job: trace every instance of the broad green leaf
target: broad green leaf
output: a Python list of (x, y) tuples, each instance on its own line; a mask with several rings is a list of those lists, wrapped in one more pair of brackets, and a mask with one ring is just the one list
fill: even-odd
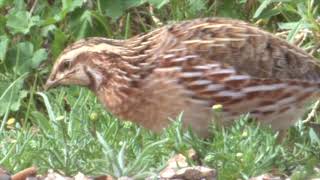
[(142, 0), (116, 0), (118, 1), (110, 0), (100, 0), (100, 3), (102, 8), (105, 12), (105, 14), (115, 20), (116, 19), (122, 15), (123, 15), (124, 12), (129, 9), (129, 8), (138, 6), (144, 3), (146, 1)]
[(25, 77), (25, 74), (12, 82), (8, 81), (0, 81), (0, 93), (1, 91), (0, 98), (0, 116), (3, 116), (8, 110), (11, 111), (18, 111), (21, 104), (21, 100), (27, 96), (27, 91), (21, 90), (23, 86), (23, 81)]
[(92, 19), (93, 17), (94, 19), (94, 20), (100, 24), (102, 28), (100, 29), (103, 30), (104, 30), (104, 34), (107, 34), (107, 37), (112, 37), (113, 35), (113, 31), (112, 31), (110, 26), (109, 26), (105, 20), (105, 17), (101, 14), (97, 12), (93, 12), (95, 11), (91, 12)]
[(91, 15), (91, 12), (87, 10), (88, 11), (83, 12), (82, 16), (80, 17), (81, 25), (79, 29), (77, 34), (76, 39), (80, 39), (86, 36), (87, 32), (88, 32), (88, 28), (93, 26)]
[(260, 19), (268, 19), (274, 16), (281, 14), (281, 9), (279, 8), (275, 8), (277, 9), (269, 9), (262, 12), (259, 16)]
[(22, 42), (18, 44), (17, 45), (15, 51), (14, 50), (16, 56), (15, 60), (12, 59), (10, 60), (15, 62), (15, 64), (14, 68), (16, 73), (21, 74), (26, 73), (24, 72), (29, 72), (31, 67), (31, 60), (34, 49), (32, 43), (28, 42)]
[(63, 11), (64, 10), (68, 11), (66, 12), (71, 12), (75, 10), (76, 8), (80, 7), (84, 4), (85, 0), (62, 0)]
[(12, 11), (8, 16), (6, 26), (10, 29), (12, 34), (22, 33), (25, 34), (29, 33), (31, 27), (35, 25), (40, 21), (39, 16), (34, 16), (32, 17), (30, 13), (26, 11)]
[(132, 7), (136, 7), (140, 5), (141, 5), (147, 1), (144, 0), (121, 0), (124, 1), (124, 4), (127, 9)]
[(68, 9), (65, 9), (61, 8), (63, 9), (50, 8), (50, 12), (48, 12), (52, 15), (47, 17), (42, 21), (41, 20), (41, 24), (44, 26), (51, 25), (57, 25), (56, 23), (60, 22), (60, 21), (64, 20), (68, 13)]
[(10, 107), (12, 111), (18, 111), (20, 107), (21, 103), (21, 100), (25, 98), (26, 96), (27, 98), (28, 91), (24, 90), (20, 90), (18, 94), (17, 100), (12, 102), (11, 107)]
[(10, 29), (12, 30), (13, 34), (18, 33), (20, 32), (25, 34), (28, 33), (29, 24), (27, 20), (30, 16), (30, 14), (26, 11), (20, 11), (14, 12), (13, 10), (13, 13), (9, 14), (7, 19), (7, 23), (6, 26)]
[(287, 37), (287, 40), (292, 43), (293, 43), (294, 39), (294, 38), (297, 34), (298, 33), (299, 33), (303, 26), (302, 27), (303, 21), (301, 21), (303, 20), (299, 21), (296, 25), (289, 33)]
[(306, 23), (303, 23), (300, 21), (296, 22), (292, 22), (284, 23), (278, 23), (279, 29), (282, 30), (291, 30), (297, 27), (299, 23), (300, 25), (301, 23), (302, 28), (310, 28), (310, 24)]
[(199, 12), (205, 9), (206, 4), (205, 3), (203, 0), (188, 0), (190, 9), (195, 13)]
[[(222, 4), (222, 2), (218, 4), (217, 10), (219, 15), (220, 16), (224, 17), (235, 18), (239, 19), (243, 18), (243, 13), (240, 6), (237, 5), (234, 0), (224, 0)], [(198, 16), (196, 13), (195, 16)]]
[(110, 0), (102, 0), (104, 1), (100, 1), (102, 7), (106, 15), (114, 19), (116, 19), (122, 15), (125, 10), (124, 4), (122, 0), (116, 0), (118, 1)]
[(4, 16), (0, 16), (0, 36), (3, 35), (7, 34), (6, 33), (6, 17)]
[(5, 36), (0, 36), (0, 62), (3, 61), (4, 61), (6, 55), (7, 49), (9, 42), (9, 38)]
[(290, 2), (294, 0), (263, 0), (262, 2), (256, 11), (253, 17), (254, 18), (259, 18), (257, 17), (261, 18), (260, 16), (261, 14), (270, 4), (275, 3), (286, 2)]
[(47, 59), (47, 53), (44, 49), (40, 49), (34, 52), (34, 47), (32, 43), (30, 42), (23, 42), (19, 43), (13, 48), (8, 51), (7, 56), (5, 60), (6, 67), (13, 70), (15, 74), (22, 74), (27, 73), (38, 67), (41, 62), (46, 59)]
[(58, 56), (65, 46), (65, 44), (67, 41), (67, 35), (59, 29), (57, 29), (54, 34), (54, 39), (52, 45), (51, 51), (54, 59), (55, 58)]
[(314, 129), (310, 128), (309, 133), (309, 138), (310, 136), (311, 143), (315, 144), (320, 145), (320, 141), (319, 136), (315, 133)]
[(41, 36), (46, 37), (48, 37), (50, 33), (52, 33), (58, 28), (54, 25), (50, 25), (43, 27), (41, 30)]
[(44, 48), (40, 49), (38, 49), (34, 54), (31, 61), (31, 67), (35, 69), (36, 68), (40, 65), (40, 63), (48, 58), (48, 54)]
[[(15, 9), (19, 11), (27, 9), (26, 8), (26, 3), (24, 1), (20, 0), (14, 0), (13, 4), (14, 4)], [(9, 0), (8, 1), (9, 3)]]

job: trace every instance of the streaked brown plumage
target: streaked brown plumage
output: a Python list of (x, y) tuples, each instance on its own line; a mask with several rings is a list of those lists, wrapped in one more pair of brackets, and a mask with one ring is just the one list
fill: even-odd
[(248, 112), (264, 124), (270, 124), (275, 129), (279, 130), (289, 128), (303, 113), (303, 105), (311, 99), (319, 95), (320, 68), (315, 59), (300, 49), (270, 34), (242, 21), (219, 18), (208, 18), (188, 21), (162, 27), (143, 35), (137, 36), (127, 40), (114, 40), (102, 38), (89, 38), (76, 42), (65, 49), (60, 56), (54, 66), (46, 85), (48, 87), (55, 86), (59, 84), (70, 85), (74, 84), (89, 87), (106, 107), (110, 111), (121, 118), (135, 122), (154, 131), (160, 131), (170, 123), (168, 116), (173, 118), (183, 111), (183, 122), (185, 126), (190, 126), (199, 134), (203, 136), (208, 135), (208, 128), (213, 116), (211, 107), (216, 104), (223, 104), (223, 111), (215, 121), (227, 124), (235, 119), (240, 115)]

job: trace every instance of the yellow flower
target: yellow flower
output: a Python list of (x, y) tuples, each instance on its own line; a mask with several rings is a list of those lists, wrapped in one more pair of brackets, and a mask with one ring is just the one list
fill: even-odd
[(99, 115), (95, 112), (94, 112), (90, 114), (90, 120), (95, 121), (97, 120), (98, 116)]
[(221, 111), (223, 107), (223, 105), (221, 104), (216, 104), (212, 106), (212, 109), (217, 112)]
[(247, 131), (243, 131), (242, 135), (240, 136), (245, 137), (249, 136), (248, 135), (248, 132)]
[(8, 126), (12, 126), (15, 122), (15, 118), (13, 117), (11, 117), (11, 119), (10, 117), (6, 123)]

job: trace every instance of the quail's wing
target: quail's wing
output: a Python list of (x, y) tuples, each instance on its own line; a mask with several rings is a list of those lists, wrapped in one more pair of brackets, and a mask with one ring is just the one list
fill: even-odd
[(293, 79), (277, 79), (256, 77), (248, 73), (244, 73), (240, 71), (234, 66), (222, 63), (212, 59), (205, 59), (196, 53), (182, 56), (176, 55), (166, 55), (162, 56), (161, 63), (154, 71), (154, 73), (170, 77), (170, 80), (175, 79), (178, 84), (184, 87), (190, 99), (201, 101), (209, 106), (217, 104), (221, 104), (225, 113), (226, 119), (232, 119), (244, 113), (250, 112), (254, 117), (263, 117), (269, 115), (281, 114), (293, 108), (300, 107), (317, 93), (319, 93), (319, 84), (312, 81)]

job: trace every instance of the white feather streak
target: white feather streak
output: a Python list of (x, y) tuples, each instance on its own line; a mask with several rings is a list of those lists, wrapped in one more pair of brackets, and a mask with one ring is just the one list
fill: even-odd
[(175, 54), (167, 54), (162, 57), (165, 59), (167, 59), (175, 57)]
[(228, 74), (234, 74), (236, 71), (232, 68), (228, 68), (230, 69), (222, 69), (216, 70), (209, 72), (209, 75), (213, 75)]
[(225, 86), (221, 84), (211, 84), (208, 86), (207, 87), (205, 90), (206, 91), (216, 91), (221, 90), (225, 88)]
[(185, 78), (200, 77), (204, 74), (201, 72), (183, 72), (182, 74), (181, 72), (181, 77)]
[(218, 64), (206, 64), (204, 65), (198, 65), (193, 67), (194, 69), (203, 70), (208, 70), (213, 68), (217, 68), (221, 66)]
[(241, 90), (246, 93), (250, 92), (265, 91), (272, 91), (282, 89), (288, 86), (288, 85), (284, 83), (280, 83), (278, 84), (264, 85), (252, 86), (246, 87)]
[(283, 105), (291, 103), (295, 101), (296, 101), (296, 97), (294, 96), (290, 96), (292, 97), (288, 97), (284, 99), (280, 100), (277, 102), (275, 103), (278, 104)]
[(181, 67), (173, 66), (175, 67), (161, 68), (157, 68), (153, 71), (158, 72), (168, 72), (181, 71), (182, 69), (182, 67)]
[(189, 28), (190, 30), (199, 28), (200, 27), (207, 27), (211, 24), (209, 23), (200, 23), (202, 24), (195, 25)]
[(234, 76), (230, 76), (223, 81), (227, 81), (242, 80), (246, 80), (250, 79), (250, 76), (246, 75), (232, 75)]
[[(234, 27), (230, 24), (215, 24), (211, 25), (208, 25), (204, 26), (204, 29), (211, 29), (225, 27), (234, 28), (236, 27)], [(239, 28), (238, 26), (237, 28)]]
[(208, 85), (212, 83), (212, 81), (206, 80), (198, 80), (194, 81), (188, 85), (195, 86)]
[(229, 91), (221, 91), (217, 93), (216, 96), (229, 97), (236, 98), (240, 98), (245, 96), (245, 94), (241, 92)]

